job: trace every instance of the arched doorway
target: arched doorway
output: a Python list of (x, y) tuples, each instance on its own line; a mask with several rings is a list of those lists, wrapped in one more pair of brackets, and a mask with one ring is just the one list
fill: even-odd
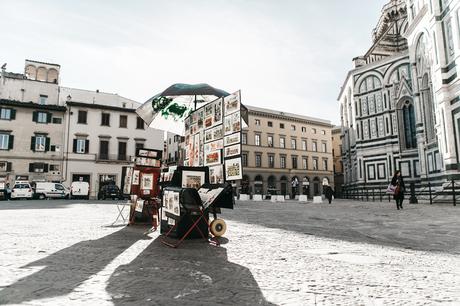
[(282, 176), (280, 180), (280, 191), (282, 195), (286, 195), (288, 190), (287, 191), (288, 186), (287, 188), (288, 181), (286, 176)]
[(277, 193), (276, 183), (276, 179), (275, 176), (271, 175), (268, 177), (267, 184), (268, 186), (267, 193), (271, 195), (276, 195)]
[(317, 177), (316, 176), (313, 180), (313, 195), (316, 196), (321, 195), (320, 190), (320, 179)]
[(309, 184), (310, 186), (309, 178), (305, 176), (302, 180), (302, 193), (303, 195), (307, 195), (307, 197), (310, 193), (310, 188)]
[(243, 177), (241, 183), (241, 194), (249, 194), (249, 177), (247, 175), (243, 175)]
[(263, 194), (263, 179), (261, 175), (257, 175), (254, 180), (254, 193), (257, 194)]

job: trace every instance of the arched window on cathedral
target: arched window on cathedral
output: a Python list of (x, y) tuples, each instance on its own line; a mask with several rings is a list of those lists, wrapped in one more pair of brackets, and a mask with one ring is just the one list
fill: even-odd
[(423, 112), (423, 116), (425, 132), (425, 138), (426, 142), (434, 141), (436, 136), (435, 127), (436, 122), (435, 119), (435, 106), (430, 75), (430, 63), (431, 63), (427, 49), (426, 35), (422, 34), (419, 38), (416, 47), (416, 66), (417, 78), (419, 82), (421, 106)]
[(404, 142), (402, 147), (405, 149), (413, 149), (417, 148), (416, 133), (415, 114), (414, 107), (412, 101), (406, 100), (402, 107), (402, 123), (403, 127), (402, 134)]

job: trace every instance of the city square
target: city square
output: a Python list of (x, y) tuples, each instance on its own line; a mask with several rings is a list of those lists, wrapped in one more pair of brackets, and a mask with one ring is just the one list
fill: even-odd
[(332, 204), (322, 203), (318, 204), (289, 201), (282, 203), (237, 201), (235, 210), (227, 210), (222, 214), (228, 224), (228, 231), (220, 247), (212, 246), (201, 240), (186, 240), (178, 249), (171, 249), (161, 243), (157, 231), (147, 236), (143, 234), (148, 227), (135, 225), (130, 227), (110, 226), (118, 214), (115, 202), (87, 202), (54, 200), (49, 202), (37, 201), (11, 201), (1, 206), (0, 238), (6, 245), (0, 252), (0, 304), (49, 305), (78, 305), (83, 304), (114, 305), (383, 305), (453, 305), (460, 303), (460, 265), (459, 210), (449, 205), (406, 204), (403, 211), (396, 210), (394, 203), (334, 200)]
[(2, 36), (0, 59), (0, 305), (460, 305), (460, 196), (460, 0), (289, 0), (209, 0), (63, 1), (1, 0), (0, 4)]

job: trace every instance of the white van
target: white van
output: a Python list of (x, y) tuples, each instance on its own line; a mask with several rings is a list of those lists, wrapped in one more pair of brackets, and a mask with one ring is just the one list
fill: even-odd
[(40, 199), (51, 198), (66, 198), (69, 196), (70, 192), (69, 188), (68, 188), (63, 185), (59, 183), (45, 182), (36, 182), (35, 191), (35, 196)]
[(82, 198), (89, 199), (90, 191), (90, 187), (88, 182), (80, 181), (75, 181), (71, 183), (70, 191), (71, 193), (71, 198)]

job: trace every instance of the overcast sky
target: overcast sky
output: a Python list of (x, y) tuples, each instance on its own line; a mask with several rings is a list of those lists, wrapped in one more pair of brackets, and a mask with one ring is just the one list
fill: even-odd
[(291, 112), (331, 120), (334, 124), (339, 122), (337, 95), (347, 73), (352, 67), (352, 58), (365, 53), (371, 44), (371, 33), (378, 20), (382, 6), (389, 0), (272, 0), (182, 0), (80, 1), (40, 1), (0, 0), (1, 24), (0, 65), (7, 61), (7, 71), (23, 72), (25, 58), (61, 64), (61, 85), (71, 87), (117, 93), (125, 97), (142, 102), (174, 83), (206, 83), (230, 92), (241, 89), (244, 104)]

